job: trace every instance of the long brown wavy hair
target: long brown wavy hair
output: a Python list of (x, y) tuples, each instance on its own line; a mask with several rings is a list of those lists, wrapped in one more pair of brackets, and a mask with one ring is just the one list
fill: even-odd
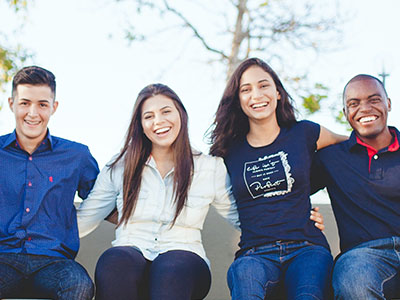
[(123, 212), (117, 226), (128, 222), (129, 218), (134, 211), (141, 186), (142, 175), (145, 164), (149, 158), (152, 148), (152, 142), (145, 136), (141, 122), (142, 107), (144, 102), (149, 98), (158, 95), (163, 95), (171, 99), (174, 103), (180, 115), (181, 123), (181, 127), (178, 135), (172, 146), (174, 161), (174, 178), (173, 189), (175, 197), (176, 211), (174, 219), (171, 226), (173, 226), (178, 216), (185, 205), (192, 179), (194, 165), (193, 160), (193, 156), (189, 140), (188, 127), (188, 115), (180, 99), (174, 91), (166, 85), (160, 84), (151, 84), (142, 89), (139, 94), (135, 103), (131, 121), (126, 136), (125, 143), (120, 153), (117, 157), (109, 166), (112, 170), (121, 159), (124, 165), (123, 182)]
[(232, 74), (227, 84), (217, 110), (214, 121), (209, 130), (210, 144), (210, 154), (216, 156), (225, 157), (231, 144), (235, 139), (245, 137), (249, 131), (249, 122), (248, 118), (242, 110), (240, 105), (239, 94), (240, 81), (243, 73), (249, 68), (253, 66), (258, 66), (270, 75), (274, 81), (281, 98), (277, 103), (276, 114), (279, 127), (289, 127), (296, 122), (295, 111), (292, 102), (292, 98), (283, 86), (282, 82), (272, 68), (265, 62), (258, 58), (250, 58), (243, 61)]

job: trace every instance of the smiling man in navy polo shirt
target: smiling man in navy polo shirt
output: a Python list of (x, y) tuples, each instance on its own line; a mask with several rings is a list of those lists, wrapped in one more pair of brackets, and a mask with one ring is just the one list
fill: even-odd
[(55, 99), (56, 84), (54, 75), (49, 71), (36, 66), (22, 68), (13, 78), (12, 95), (7, 102), (15, 116), (16, 126), (14, 132), (0, 137), (0, 297), (46, 297), (54, 299), (91, 299), (93, 295), (93, 284), (85, 269), (74, 260), (79, 247), (79, 240), (75, 207), (73, 203), (76, 191), (81, 198), (86, 198), (94, 183), (99, 170), (96, 162), (86, 146), (50, 135), (47, 126), (51, 116), (57, 109), (58, 103)]
[(336, 299), (385, 299), (384, 297), (400, 291), (397, 274), (400, 270), (400, 170), (399, 132), (396, 128), (387, 126), (387, 119), (391, 106), (391, 102), (381, 81), (373, 76), (361, 74), (354, 77), (347, 84), (343, 92), (344, 113), (353, 130), (349, 140), (326, 148), (318, 152), (313, 171), (312, 179), (314, 187), (314, 191), (325, 186), (327, 187), (339, 230), (341, 253), (335, 264), (333, 276), (333, 286)]

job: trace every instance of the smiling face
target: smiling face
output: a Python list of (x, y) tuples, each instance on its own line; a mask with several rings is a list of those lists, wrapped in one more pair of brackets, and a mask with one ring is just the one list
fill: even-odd
[(178, 110), (175, 105), (173, 100), (161, 94), (149, 98), (142, 104), (141, 122), (145, 136), (152, 142), (152, 147), (153, 151), (159, 149), (169, 149), (175, 141), (181, 129), (181, 118)]
[(275, 111), (277, 106), (277, 102), (280, 98), (280, 95), (270, 74), (258, 66), (252, 66), (243, 73), (240, 80), (239, 95), (240, 104), (243, 111), (249, 119), (249, 122), (268, 121), (272, 120), (272, 121), (276, 122), (276, 115)]
[(9, 105), (15, 116), (16, 124), (16, 134), (21, 147), (29, 152), (37, 147), (44, 138), (47, 132), (47, 126), (51, 116), (56, 110), (58, 106), (58, 102), (55, 101), (53, 93), (48, 85), (40, 85), (20, 84), (17, 87), (13, 97), (8, 99)]
[(364, 78), (351, 82), (348, 84), (344, 94), (344, 112), (347, 119), (351, 126), (362, 140), (368, 144), (372, 144), (374, 140), (378, 139), (385, 136), (390, 135), (387, 125), (387, 121), (388, 113), (391, 108), (391, 103), (380, 83), (372, 78)]

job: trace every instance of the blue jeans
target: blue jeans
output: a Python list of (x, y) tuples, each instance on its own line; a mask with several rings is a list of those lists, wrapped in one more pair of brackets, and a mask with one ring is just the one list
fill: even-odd
[(342, 254), (336, 261), (333, 274), (333, 284), (335, 299), (385, 299), (385, 294), (387, 298), (400, 297), (400, 282), (398, 274), (400, 267), (400, 237), (394, 237), (390, 238), (380, 239), (363, 243)]
[(86, 270), (78, 263), (70, 259), (20, 253), (0, 253), (0, 298), (9, 297), (26, 297), (47, 298), (65, 300), (77, 299), (81, 300), (92, 299), (93, 295), (93, 284)]
[(231, 291), (231, 295), (233, 300), (269, 299), (275, 296), (281, 296), (278, 287), (283, 284), (287, 299), (328, 299), (330, 292), (330, 288), (331, 272), (333, 264), (333, 259), (328, 249), (324, 247), (312, 244), (306, 241), (293, 241), (287, 242), (277, 241), (261, 246), (252, 248), (246, 251), (233, 262), (228, 271), (228, 284)]

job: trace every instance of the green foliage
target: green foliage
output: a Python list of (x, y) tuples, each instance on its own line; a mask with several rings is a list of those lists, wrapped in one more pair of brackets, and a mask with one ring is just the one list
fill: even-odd
[(0, 45), (0, 93), (5, 92), (5, 85), (11, 81), (12, 77), (16, 70), (20, 68), (26, 60), (32, 56), (25, 51), (21, 46), (18, 46), (14, 49), (8, 49)]
[(328, 97), (325, 95), (315, 94), (311, 94), (306, 97), (302, 96), (303, 102), (302, 106), (306, 109), (307, 113), (314, 113), (321, 109), (320, 101), (323, 99), (324, 99)]
[(336, 113), (335, 119), (337, 123), (341, 124), (342, 125), (346, 128), (347, 131), (352, 131), (352, 129), (348, 122), (347, 121), (345, 116), (343, 110), (335, 110), (334, 108), (333, 112)]
[(25, 10), (26, 9), (28, 5), (28, 1), (26, 0), (6, 0), (6, 1), (9, 5), (12, 8), (17, 12), (21, 10)]
[[(29, 54), (23, 47), (19, 45), (15, 46), (7, 45), (7, 36), (0, 30), (0, 94), (3, 94), (5, 91), (5, 87), (12, 79), (13, 74), (23, 65), (26, 60), (32, 57), (32, 54)], [(11, 9), (17, 14), (21, 12), (25, 12), (28, 7), (28, 0), (5, 0)], [(3, 106), (0, 101), (0, 111)]]
[(321, 102), (322, 100), (328, 98), (327, 93), (329, 90), (327, 87), (320, 83), (316, 83), (313, 88), (313, 89), (307, 91), (307, 96), (300, 96), (303, 100), (303, 104), (302, 104), (305, 109), (307, 114), (312, 114), (320, 110), (321, 106)]
[[(26, 60), (32, 57), (32, 54), (30, 54), (20, 45), (7, 45), (7, 37), (5, 33), (0, 30), (0, 93), (4, 93), (6, 84), (10, 82), (14, 73), (24, 64)], [(26, 12), (28, 5), (28, 0), (5, 0), (11, 9), (17, 14), (22, 11)]]

